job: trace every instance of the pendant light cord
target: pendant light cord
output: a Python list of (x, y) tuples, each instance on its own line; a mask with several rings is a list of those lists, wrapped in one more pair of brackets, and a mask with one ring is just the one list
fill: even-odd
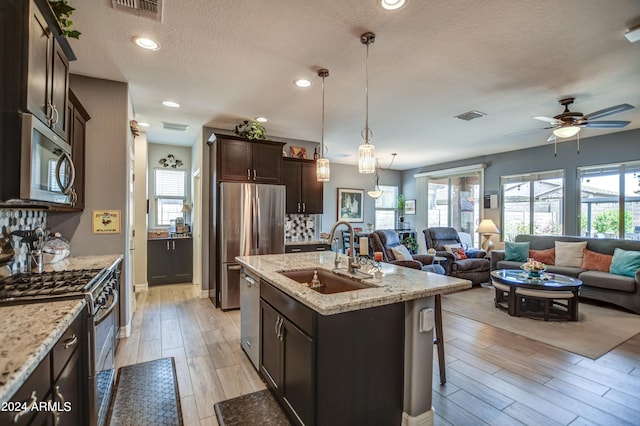
[(322, 77), (322, 122), (321, 143), (321, 149), (320, 158), (324, 158), (324, 141), (325, 119), (325, 89), (324, 87), (326, 74), (323, 74)]
[(369, 51), (369, 42), (367, 42), (366, 47), (365, 75), (365, 96), (366, 100), (365, 113), (365, 144), (369, 144), (369, 127), (368, 116), (369, 98), (368, 89), (369, 75), (368, 71)]

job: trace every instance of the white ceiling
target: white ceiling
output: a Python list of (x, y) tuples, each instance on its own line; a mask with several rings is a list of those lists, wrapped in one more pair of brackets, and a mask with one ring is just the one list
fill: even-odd
[[(70, 44), (79, 59), (71, 64), (72, 73), (129, 83), (137, 120), (152, 123), (146, 130), (149, 142), (192, 145), (202, 125), (230, 129), (243, 119), (265, 116), (267, 135), (319, 142), (321, 133), (321, 81), (315, 73), (324, 66), (331, 72), (325, 83), (326, 111), (325, 138), (329, 159), (338, 154), (350, 154), (336, 162), (355, 164), (365, 117), (365, 47), (359, 40), (364, 31), (373, 31), (377, 37), (369, 52), (369, 122), (380, 163), (385, 167), (394, 151), (398, 153), (393, 169), (405, 169), (548, 143), (549, 130), (512, 135), (546, 126), (531, 116), (553, 116), (563, 112), (557, 101), (568, 94), (577, 98), (570, 110), (588, 113), (624, 102), (637, 108), (605, 118), (632, 121), (625, 129), (582, 129), (581, 138), (640, 127), (640, 42), (632, 44), (623, 36), (627, 28), (640, 24), (640, 0), (549, 0), (527, 1), (499, 0), (409, 0), (405, 8), (391, 13), (381, 9), (375, 0), (214, 0), (164, 0), (163, 23), (114, 10), (110, 0), (72, 1), (74, 26), (83, 34)], [(133, 36), (154, 37), (162, 46), (158, 52), (143, 51), (132, 43)], [(467, 122), (452, 117), (471, 110), (483, 111), (487, 116)], [(187, 133), (162, 129), (161, 121), (190, 125)], [(315, 81), (311, 88), (299, 89), (292, 82), (300, 77)], [(165, 98), (179, 102), (183, 107), (176, 111), (160, 105)]]

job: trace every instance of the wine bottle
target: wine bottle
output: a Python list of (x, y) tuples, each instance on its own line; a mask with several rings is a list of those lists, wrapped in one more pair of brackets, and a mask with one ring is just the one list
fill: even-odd
[(319, 159), (318, 158), (317, 148), (314, 148), (314, 152), (313, 159), (315, 160)]

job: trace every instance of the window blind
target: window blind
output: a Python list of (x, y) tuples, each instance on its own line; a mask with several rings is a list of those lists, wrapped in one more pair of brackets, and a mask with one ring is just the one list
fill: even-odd
[(155, 169), (155, 197), (175, 197), (186, 198), (186, 170), (177, 170)]

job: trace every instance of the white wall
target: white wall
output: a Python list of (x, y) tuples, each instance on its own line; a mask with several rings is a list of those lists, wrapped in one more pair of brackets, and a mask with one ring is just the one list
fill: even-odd
[(202, 251), (203, 239), (203, 208), (206, 208), (206, 204), (203, 204), (203, 191), (206, 186), (206, 182), (203, 178), (203, 140), (202, 131), (201, 129), (191, 149), (192, 156), (191, 159), (191, 180), (192, 184), (191, 188), (192, 206), (192, 227), (193, 249), (193, 284), (199, 287), (202, 295), (208, 297), (208, 288), (206, 288), (206, 295), (204, 284), (202, 278), (203, 250)]
[(147, 192), (147, 137), (146, 133), (142, 132), (135, 139), (135, 226), (136, 234), (134, 239), (135, 249), (134, 287), (138, 292), (147, 288), (147, 205), (146, 201), (148, 197)]

